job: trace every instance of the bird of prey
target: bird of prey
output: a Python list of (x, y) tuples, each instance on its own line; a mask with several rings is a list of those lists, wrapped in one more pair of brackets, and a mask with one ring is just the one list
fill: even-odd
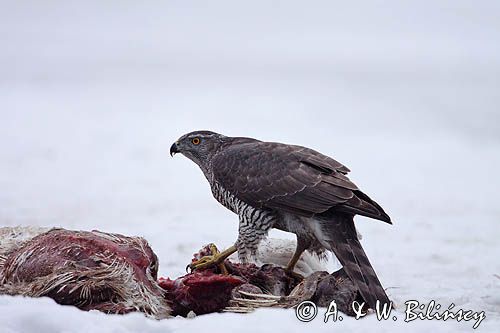
[(291, 272), (304, 250), (324, 256), (326, 251), (333, 252), (350, 278), (356, 285), (370, 308), (375, 309), (378, 299), (381, 304), (391, 304), (359, 241), (353, 219), (356, 214), (365, 216), (392, 224), (390, 218), (379, 205), (360, 190), (346, 175), (350, 170), (345, 166), (333, 159), (316, 151), (305, 147), (273, 142), (266, 142), (244, 137), (230, 137), (209, 131), (194, 131), (179, 138), (170, 148), (170, 154), (181, 153), (199, 166), (210, 184), (213, 195), (221, 204), (239, 216), (239, 231), (236, 243), (226, 250), (213, 256), (203, 258), (191, 267), (196, 269), (219, 264), (231, 254), (237, 251), (240, 259), (244, 261), (255, 253), (259, 243), (272, 228), (296, 234), (297, 240), (296, 250), (287, 267)]

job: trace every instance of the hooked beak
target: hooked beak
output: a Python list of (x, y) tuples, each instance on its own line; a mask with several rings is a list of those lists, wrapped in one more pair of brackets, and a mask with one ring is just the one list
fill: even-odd
[(174, 142), (170, 148), (170, 155), (173, 157), (175, 154), (180, 152), (177, 145), (177, 142), (175, 142), (175, 144)]

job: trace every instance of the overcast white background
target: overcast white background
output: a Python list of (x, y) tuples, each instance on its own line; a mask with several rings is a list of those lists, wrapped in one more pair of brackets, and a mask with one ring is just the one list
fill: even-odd
[[(500, 96), (500, 3), (496, 1), (384, 1), (355, 2), (333, 1), (197, 1), (0, 1), (0, 225), (36, 225), (107, 231), (146, 236), (160, 259), (160, 276), (181, 275), (193, 252), (211, 240), (223, 247), (231, 244), (237, 237), (237, 218), (212, 199), (207, 182), (194, 164), (181, 156), (170, 158), (168, 148), (183, 133), (204, 128), (232, 136), (247, 136), (308, 146), (335, 158), (351, 168), (350, 178), (385, 208), (395, 222), (394, 226), (359, 217), (356, 223), (364, 236), (363, 245), (390, 296), (401, 306), (407, 299), (436, 300), (446, 307), (453, 302), (457, 307), (487, 312), (479, 330), (489, 331), (500, 325), (500, 281), (499, 240)], [(25, 300), (2, 296), (0, 300), (2, 322), (12, 331), (128, 330), (192, 330), (235, 326), (246, 332), (258, 329), (331, 330), (333, 324), (346, 331), (366, 326), (386, 331), (392, 328), (441, 331), (471, 330), (472, 323), (434, 322), (403, 323), (403, 305), (397, 322), (378, 323), (373, 319), (324, 324), (319, 317), (309, 325), (297, 322), (292, 310), (265, 310), (249, 315), (213, 314), (192, 320), (178, 319), (154, 322), (138, 314), (120, 317), (89, 313), (53, 304), (50, 300)]]

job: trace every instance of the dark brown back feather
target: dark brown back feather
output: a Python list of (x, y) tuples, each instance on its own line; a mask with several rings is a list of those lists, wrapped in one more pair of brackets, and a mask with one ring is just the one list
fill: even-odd
[(390, 219), (380, 206), (359, 190), (355, 184), (350, 181), (346, 175), (350, 170), (337, 161), (314, 150), (299, 146), (268, 142), (263, 142), (246, 138), (227, 138), (227, 142), (219, 152), (213, 157), (212, 164), (215, 180), (239, 199), (255, 207), (275, 209), (303, 216), (311, 216), (332, 210), (346, 213), (363, 215), (390, 223)]

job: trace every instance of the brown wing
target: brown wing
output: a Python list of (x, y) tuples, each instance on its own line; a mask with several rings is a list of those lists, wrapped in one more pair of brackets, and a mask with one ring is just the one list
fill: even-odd
[(236, 140), (230, 145), (215, 156), (212, 162), (215, 180), (238, 198), (255, 207), (263, 207), (280, 210), (305, 216), (323, 213), (334, 207), (336, 211), (362, 215), (388, 222), (391, 220), (380, 206), (359, 190), (356, 185), (347, 178), (348, 168), (331, 158), (305, 147), (245, 139), (240, 141)]

